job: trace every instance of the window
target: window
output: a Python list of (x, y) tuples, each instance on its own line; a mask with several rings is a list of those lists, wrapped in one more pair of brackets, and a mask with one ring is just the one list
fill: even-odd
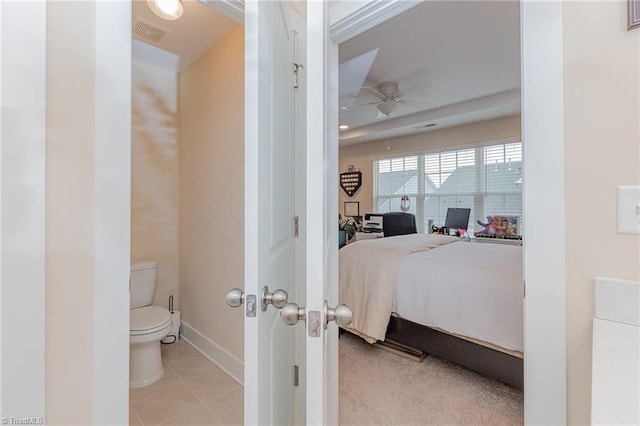
[[(471, 208), (469, 230), (478, 230), (482, 228), (476, 221), (487, 222), (487, 216), (498, 215), (522, 216), (522, 142), (424, 154), (378, 160), (374, 161), (374, 211), (380, 213), (400, 210), (400, 197), (407, 194), (411, 201), (410, 212), (415, 214), (419, 232), (426, 232), (430, 221), (439, 226), (443, 225), (448, 207)], [(519, 226), (522, 234), (522, 217)]]

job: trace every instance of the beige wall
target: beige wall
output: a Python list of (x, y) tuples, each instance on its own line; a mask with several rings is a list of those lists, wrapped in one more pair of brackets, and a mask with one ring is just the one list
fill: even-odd
[(178, 185), (179, 174), (177, 128), (177, 73), (139, 62), (135, 60), (132, 65), (132, 135), (131, 254), (132, 262), (139, 260), (154, 260), (158, 262), (158, 275), (153, 304), (167, 307), (169, 295), (173, 295), (175, 308), (179, 308), (178, 291), (178, 205), (179, 200)]
[(47, 425), (124, 424), (127, 418), (129, 333), (130, 149), (131, 116), (130, 107), (130, 34), (129, 4), (114, 2), (88, 2), (47, 2), (46, 19), (46, 133), (45, 244), (46, 279), (45, 324), (45, 417)]
[(566, 254), (568, 421), (572, 424), (590, 424), (592, 319), (594, 306), (594, 276), (604, 276), (640, 281), (640, 237), (636, 235), (622, 235), (616, 233), (616, 185), (640, 185), (640, 30), (626, 31), (626, 1), (603, 1), (599, 2), (565, 2), (564, 7), (564, 54), (566, 218)]
[(385, 156), (397, 156), (445, 147), (453, 147), (491, 141), (499, 141), (507, 139), (520, 140), (521, 134), (520, 115), (461, 126), (438, 130), (390, 139), (388, 143), (390, 149), (387, 151), (386, 140), (381, 140), (342, 147), (339, 151), (339, 172), (345, 171), (351, 165), (361, 170), (363, 182), (361, 187), (353, 197), (348, 197), (343, 190), (339, 187), (339, 212), (344, 214), (344, 201), (358, 201), (361, 215), (365, 213), (373, 212), (373, 177), (372, 160)]
[(230, 309), (225, 302), (226, 293), (233, 287), (243, 288), (243, 269), (244, 131), (244, 28), (238, 25), (226, 37), (179, 76), (180, 229), (180, 286), (182, 319), (207, 338), (239, 359), (243, 359), (243, 322), (242, 309)]
[[(92, 393), (87, 391), (93, 387), (93, 307), (91, 302), (93, 297), (94, 192), (94, 145), (86, 142), (92, 141), (94, 129), (94, 106), (93, 65), (89, 61), (79, 62), (77, 67), (71, 68), (66, 64), (94, 54), (92, 43), (93, 25), (94, 5), (87, 2), (72, 10), (62, 4), (52, 3), (47, 7), (47, 120), (46, 141), (47, 147), (46, 170), (46, 325), (45, 402), (47, 422), (53, 424), (90, 424), (92, 416)], [(68, 19), (85, 25), (68, 26)]]

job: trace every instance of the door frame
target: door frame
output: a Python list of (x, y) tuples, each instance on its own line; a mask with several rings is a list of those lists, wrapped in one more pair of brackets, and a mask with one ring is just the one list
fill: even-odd
[[(561, 232), (554, 236), (553, 244), (549, 244), (547, 221), (550, 216), (558, 219), (558, 229), (564, 229), (565, 216), (564, 171), (563, 44), (562, 2), (541, 2), (520, 0), (521, 39), (522, 133), (524, 163), (523, 208), (527, 223), (525, 231), (523, 253), (524, 287), (524, 390), (525, 424), (566, 424), (567, 402), (566, 358), (565, 235)], [(389, 19), (423, 2), (395, 0), (391, 1), (349, 2), (333, 11), (331, 25), (332, 42), (329, 47), (329, 57), (337, 57), (338, 45)], [(327, 106), (338, 105), (337, 91), (330, 91)], [(337, 133), (333, 137), (329, 144), (338, 145)], [(337, 74), (337, 65), (329, 72)], [(331, 285), (337, 289), (337, 281), (331, 281)]]
[[(0, 158), (0, 344), (0, 411), (3, 416), (30, 416), (43, 417), (45, 412), (45, 220), (46, 50), (46, 6), (44, 2), (0, 2), (0, 38), (2, 45), (0, 53), (0, 141), (2, 154)], [(29, 209), (30, 215), (24, 215), (25, 208)], [(21, 25), (29, 21), (29, 26)], [(14, 326), (21, 323), (22, 327)]]

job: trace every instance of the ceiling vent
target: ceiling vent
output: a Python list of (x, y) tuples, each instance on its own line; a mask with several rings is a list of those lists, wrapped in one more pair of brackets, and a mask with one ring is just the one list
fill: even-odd
[(134, 36), (145, 41), (150, 41), (154, 43), (160, 43), (166, 36), (170, 31), (150, 23), (138, 17), (134, 17), (132, 25), (132, 31)]

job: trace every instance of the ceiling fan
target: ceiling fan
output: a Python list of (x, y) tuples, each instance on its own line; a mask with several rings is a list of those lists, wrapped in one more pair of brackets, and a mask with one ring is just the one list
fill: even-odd
[(428, 83), (424, 83), (401, 92), (397, 82), (386, 82), (379, 85), (375, 89), (370, 87), (362, 87), (361, 91), (376, 97), (379, 100), (362, 104), (355, 105), (348, 107), (342, 107), (340, 112), (350, 111), (365, 106), (375, 105), (379, 112), (377, 117), (378, 119), (387, 117), (394, 112), (399, 104), (412, 105), (423, 105), (429, 103), (425, 101), (410, 100), (404, 99), (405, 95), (425, 87), (430, 87)]

